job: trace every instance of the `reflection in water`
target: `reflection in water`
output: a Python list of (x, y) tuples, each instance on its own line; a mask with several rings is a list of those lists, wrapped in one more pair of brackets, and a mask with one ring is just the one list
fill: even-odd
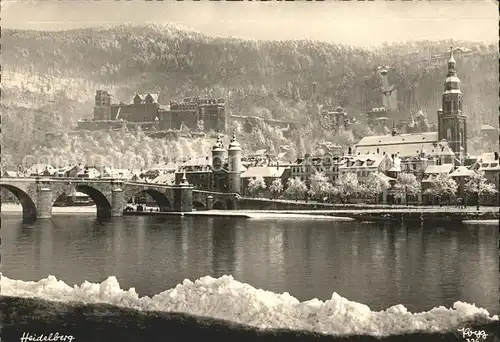
[(187, 217), (126, 217), (100, 222), (93, 216), (57, 216), (50, 220), (40, 220), (32, 224), (22, 224), (20, 215), (2, 215), (3, 273), (12, 279), (37, 280), (51, 274), (71, 285), (85, 281), (100, 282), (110, 275), (115, 275), (123, 288), (135, 287), (140, 295), (152, 295), (174, 286), (187, 278), (193, 280), (206, 275), (217, 277), (229, 273), (238, 280), (276, 293), (288, 292), (302, 301), (313, 298), (328, 299), (334, 291), (351, 300), (367, 304), (373, 309), (379, 310), (401, 303), (412, 311), (423, 311), (439, 305), (451, 306), (457, 300), (474, 303), (494, 313), (499, 313), (498, 296), (498, 229), (492, 226), (431, 226), (391, 224), (376, 225), (347, 222), (254, 220), (223, 218)]

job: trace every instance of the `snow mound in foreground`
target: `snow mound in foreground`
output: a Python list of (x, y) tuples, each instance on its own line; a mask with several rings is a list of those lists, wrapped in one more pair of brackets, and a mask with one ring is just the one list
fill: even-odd
[(374, 312), (366, 305), (350, 301), (334, 292), (330, 300), (322, 301), (317, 299), (301, 302), (287, 293), (279, 294), (255, 288), (250, 285), (236, 281), (232, 276), (223, 276), (217, 279), (207, 276), (193, 282), (187, 279), (173, 288), (152, 297), (139, 297), (133, 287), (126, 291), (121, 289), (115, 276), (111, 276), (100, 284), (85, 281), (82, 285), (71, 287), (51, 276), (36, 282), (29, 282), (1, 277), (1, 293), (5, 296), (28, 297), (55, 301), (93, 303), (106, 303), (134, 309), (179, 312), (228, 320), (265, 329), (288, 329), (313, 331), (326, 334), (341, 335), (362, 334), (380, 336), (418, 332), (438, 332), (455, 330), (462, 327), (465, 322), (476, 321), (487, 322), (499, 319), (497, 315), (491, 317), (487, 310), (462, 302), (456, 302), (451, 309), (440, 307), (421, 313), (411, 313), (402, 305), (395, 305), (384, 311)]

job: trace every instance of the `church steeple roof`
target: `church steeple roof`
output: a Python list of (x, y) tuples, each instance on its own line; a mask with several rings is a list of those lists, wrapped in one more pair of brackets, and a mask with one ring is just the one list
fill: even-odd
[(450, 48), (450, 57), (448, 61), (448, 71), (447, 76), (444, 83), (444, 93), (461, 93), (460, 88), (460, 80), (457, 76), (456, 71), (455, 65), (456, 67), (456, 62), (453, 53), (455, 48), (451, 47)]
[(455, 64), (456, 66), (456, 61), (455, 61), (453, 53), (454, 49), (453, 47), (450, 47), (450, 58), (448, 62), (448, 76), (452, 76), (456, 75)]

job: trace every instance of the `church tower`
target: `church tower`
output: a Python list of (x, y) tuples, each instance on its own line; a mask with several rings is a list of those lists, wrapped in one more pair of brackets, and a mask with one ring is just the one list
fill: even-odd
[(460, 80), (457, 76), (455, 66), (456, 62), (453, 55), (453, 48), (451, 48), (450, 57), (448, 64), (448, 71), (444, 86), (444, 91), (442, 95), (442, 109), (438, 111), (438, 140), (447, 140), (455, 155), (457, 161), (463, 162), (467, 154), (467, 126), (466, 117), (462, 111), (463, 96), (460, 87)]

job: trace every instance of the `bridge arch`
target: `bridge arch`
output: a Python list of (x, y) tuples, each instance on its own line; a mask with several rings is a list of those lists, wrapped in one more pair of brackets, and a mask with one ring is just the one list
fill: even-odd
[(206, 204), (201, 201), (197, 200), (193, 200), (193, 208), (197, 210), (197, 211), (202, 210), (206, 210), (207, 208)]
[(103, 217), (107, 218), (111, 217), (111, 208), (112, 208), (111, 204), (105, 195), (99, 190), (91, 186), (82, 184), (75, 185), (75, 190), (86, 194), (93, 200), (96, 206), (97, 210), (97, 217)]
[(232, 200), (230, 199), (219, 199), (214, 202), (213, 209), (220, 210), (234, 210), (234, 204)]
[(6, 184), (0, 184), (0, 188), (6, 189), (14, 195), (20, 202), (22, 206), (23, 214), (23, 221), (35, 221), (37, 218), (37, 212), (36, 205), (34, 201), (30, 195), (23, 190), (15, 186)]
[(134, 193), (132, 196), (129, 191), (125, 199), (128, 202), (132, 197), (133, 196), (137, 196), (141, 194), (147, 194), (151, 196), (153, 200), (158, 206), (160, 209), (160, 211), (171, 211), (173, 207), (171, 202), (167, 196), (163, 193), (160, 191), (153, 189), (141, 189), (143, 190), (134, 191)]

